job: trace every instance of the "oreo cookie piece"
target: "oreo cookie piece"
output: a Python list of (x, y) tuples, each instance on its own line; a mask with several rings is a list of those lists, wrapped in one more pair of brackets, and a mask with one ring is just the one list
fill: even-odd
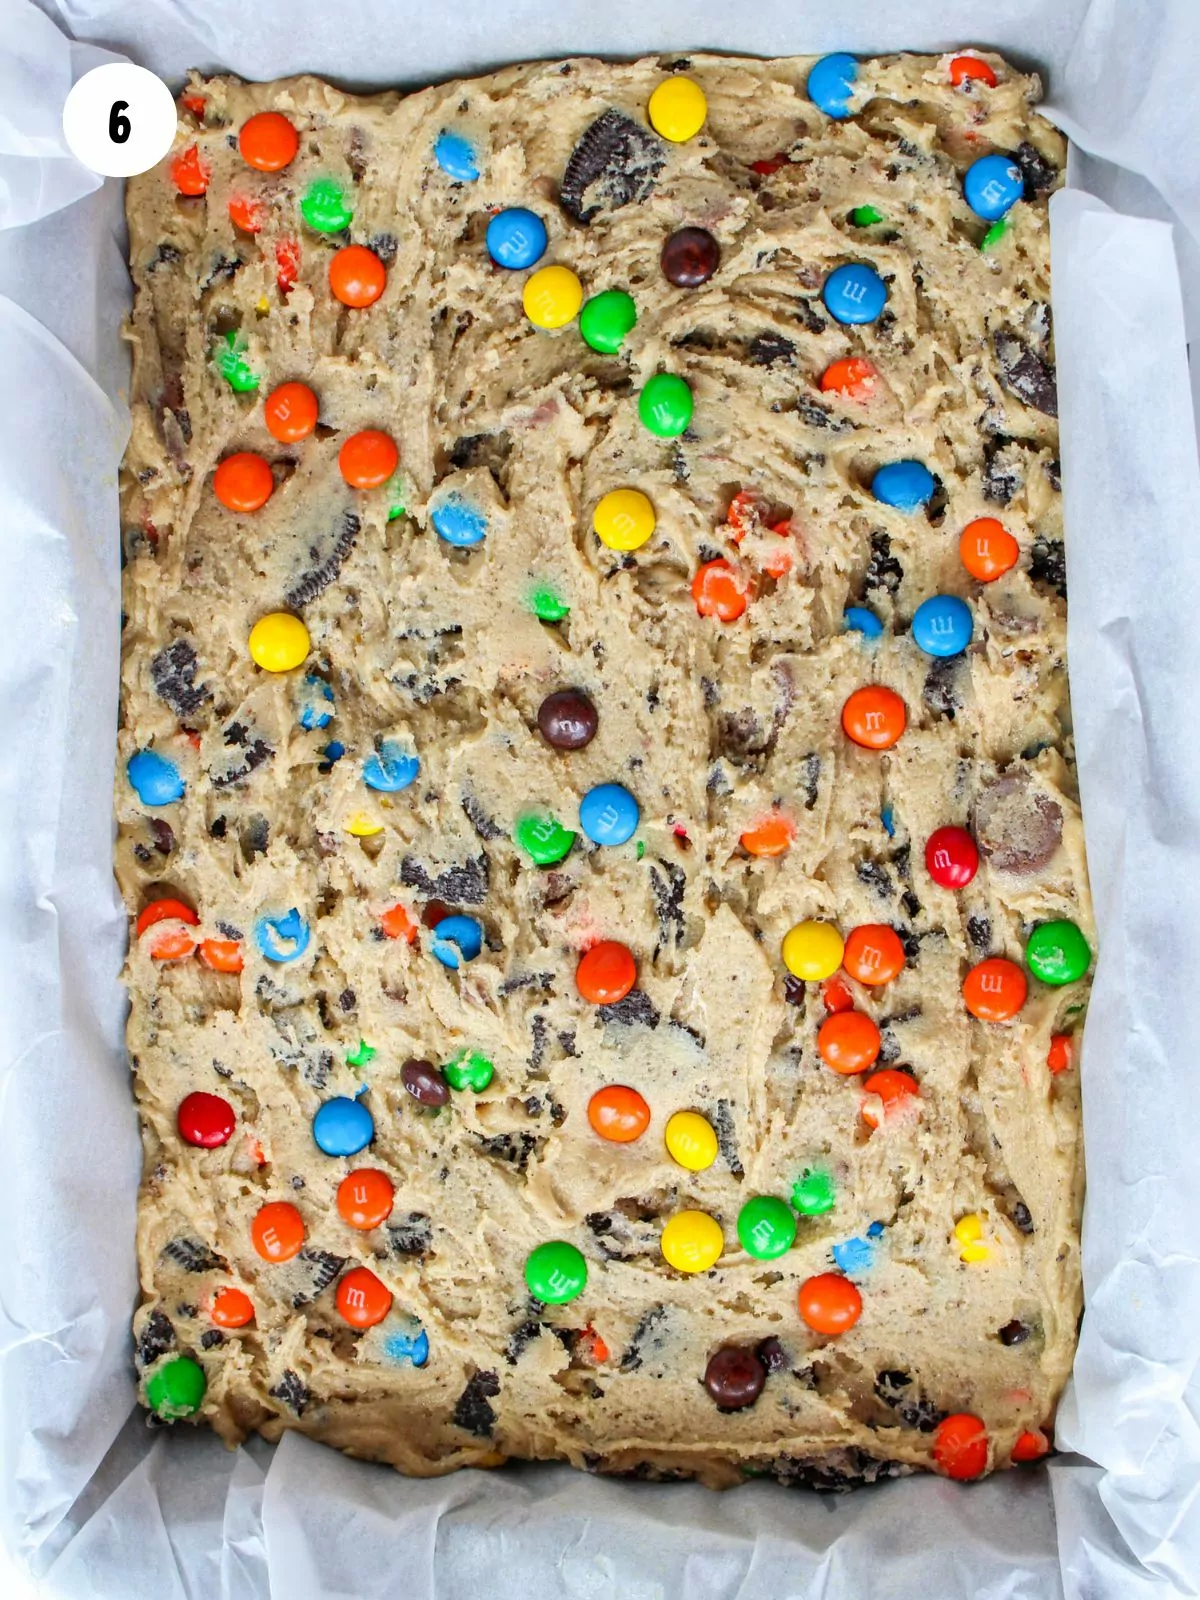
[(316, 599), (339, 575), (355, 544), (361, 525), (358, 515), (348, 509), (343, 512), (340, 524), (328, 533), (316, 537), (310, 545), (308, 553), (312, 563), (284, 594), (284, 603), (288, 608), (296, 610)]
[(401, 882), (407, 886), (416, 888), (429, 898), (443, 901), (447, 906), (483, 904), (487, 896), (490, 876), (490, 861), (485, 851), (478, 856), (432, 875), (420, 861), (411, 856), (405, 856), (401, 863)]
[(656, 178), (666, 164), (666, 149), (655, 135), (613, 107), (604, 111), (584, 132), (570, 156), (560, 185), (559, 202), (571, 218), (585, 226), (603, 210), (614, 211), (632, 202), (643, 202), (652, 192)]
[(188, 1273), (197, 1273), (219, 1269), (225, 1266), (223, 1259), (202, 1242), (186, 1237), (177, 1237), (164, 1246), (162, 1253)]
[(492, 1431), (497, 1417), (489, 1400), (499, 1394), (500, 1386), (498, 1375), (493, 1371), (481, 1370), (474, 1373), (456, 1402), (453, 1414), (453, 1421), (456, 1426), (479, 1437), (489, 1437)]
[(1024, 199), (1031, 200), (1054, 187), (1058, 177), (1058, 169), (1040, 153), (1030, 141), (1022, 141), (1012, 155), (1022, 174), (1025, 188)]
[(997, 332), (993, 339), (1002, 384), (1026, 404), (1052, 418), (1057, 418), (1058, 412), (1056, 381), (1054, 371), (1028, 346), (1012, 332)]
[(198, 665), (196, 650), (191, 640), (181, 636), (155, 655), (150, 664), (151, 680), (155, 691), (177, 716), (182, 719), (194, 714), (210, 697), (210, 691), (205, 684), (196, 685), (194, 681)]
[(1047, 584), (1054, 588), (1059, 597), (1065, 599), (1067, 591), (1065, 561), (1065, 549), (1062, 541), (1050, 539), (1039, 534), (1035, 538), (1031, 551), (1029, 571), (1032, 581)]
[(661, 1014), (646, 993), (636, 987), (620, 1000), (597, 1008), (603, 1024), (640, 1025), (653, 1029), (658, 1026)]
[(292, 1410), (298, 1417), (302, 1415), (311, 1398), (310, 1391), (295, 1371), (286, 1369), (279, 1382), (268, 1391), (270, 1396), (280, 1400)]
[(667, 1308), (662, 1304), (657, 1304), (644, 1313), (633, 1331), (630, 1341), (621, 1359), (620, 1368), (621, 1372), (630, 1372), (642, 1368), (648, 1356), (660, 1355), (665, 1346)]
[(392, 1254), (402, 1256), (423, 1257), (430, 1253), (432, 1245), (432, 1225), (428, 1215), (417, 1212), (411, 1212), (397, 1220), (388, 1222), (386, 1229)]
[(144, 1370), (174, 1347), (176, 1343), (175, 1330), (170, 1320), (161, 1309), (157, 1308), (151, 1312), (138, 1339), (135, 1351), (135, 1357), (138, 1367)]
[(1063, 828), (1063, 810), (1053, 798), (1035, 785), (1027, 771), (1019, 770), (996, 778), (982, 790), (975, 804), (974, 833), (981, 853), (994, 869), (1018, 875), (1038, 873), (1047, 865), (1061, 844)]
[(310, 1287), (293, 1295), (291, 1304), (298, 1309), (319, 1297), (339, 1275), (345, 1263), (345, 1259), (328, 1252), (305, 1247), (299, 1251), (298, 1260), (307, 1268), (311, 1281)]

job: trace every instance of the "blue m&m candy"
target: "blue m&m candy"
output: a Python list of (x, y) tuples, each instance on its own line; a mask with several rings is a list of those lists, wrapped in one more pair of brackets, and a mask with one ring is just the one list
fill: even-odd
[(127, 778), (143, 804), (154, 807), (165, 806), (179, 800), (185, 792), (185, 784), (174, 763), (153, 750), (142, 750), (130, 757), (127, 766)]
[(359, 1100), (344, 1096), (338, 1096), (323, 1103), (318, 1109), (312, 1123), (313, 1137), (319, 1148), (328, 1155), (338, 1157), (355, 1155), (372, 1142), (374, 1135), (374, 1123), (371, 1114)]
[(837, 1268), (847, 1277), (852, 1278), (864, 1275), (871, 1269), (875, 1262), (877, 1248), (873, 1239), (856, 1236), (833, 1246), (831, 1252)]
[(905, 512), (914, 512), (927, 503), (935, 492), (936, 484), (933, 476), (923, 464), (914, 460), (903, 460), (880, 467), (871, 481), (871, 491), (876, 500)]
[(851, 116), (848, 101), (859, 70), (855, 57), (845, 53), (834, 53), (821, 58), (810, 70), (806, 86), (808, 97), (829, 117), (841, 120)]
[(363, 764), (363, 780), (370, 789), (387, 793), (399, 792), (410, 786), (417, 776), (420, 769), (419, 758), (399, 741), (392, 739), (380, 740), (379, 749), (367, 757)]
[(481, 952), (483, 940), (482, 926), (476, 918), (462, 914), (456, 914), (442, 919), (434, 928), (431, 943), (432, 954), (445, 966), (456, 970), (465, 962), (475, 959)]
[(917, 608), (912, 621), (912, 636), (919, 648), (927, 654), (937, 657), (948, 657), (958, 655), (968, 647), (973, 629), (972, 614), (967, 604), (960, 598), (949, 595), (935, 595), (926, 600)]
[(450, 130), (442, 130), (434, 144), (434, 156), (443, 172), (455, 182), (472, 182), (478, 179), (480, 174), (473, 145), (463, 136)]
[(333, 718), (334, 695), (330, 685), (317, 675), (308, 675), (303, 679), (298, 701), (298, 719), (302, 727), (310, 731), (325, 728)]
[(417, 1368), (425, 1366), (428, 1360), (430, 1346), (427, 1333), (415, 1318), (409, 1318), (406, 1327), (390, 1334), (385, 1341), (385, 1353), (391, 1360), (402, 1363), (407, 1361)]
[(435, 531), (447, 543), (462, 548), (474, 546), (482, 542), (487, 533), (487, 519), (484, 513), (456, 494), (450, 494), (432, 509), (431, 518)]
[(580, 804), (580, 823), (583, 831), (589, 839), (600, 845), (613, 846), (625, 843), (637, 829), (640, 814), (637, 802), (630, 792), (619, 784), (611, 783), (596, 786), (585, 795)]
[(288, 963), (301, 957), (308, 947), (310, 936), (309, 925), (294, 906), (279, 917), (261, 916), (256, 920), (254, 929), (256, 942), (262, 954), (266, 959), (278, 964)]
[(1024, 194), (1024, 179), (1020, 168), (1007, 157), (1000, 154), (991, 154), (978, 159), (968, 168), (963, 181), (964, 196), (971, 209), (984, 220), (994, 222), (1002, 218)]
[(874, 613), (865, 607), (849, 606), (844, 611), (844, 624), (847, 631), (859, 632), (868, 640), (880, 637), (883, 632), (883, 623)]
[(847, 263), (833, 270), (825, 280), (822, 296), (827, 309), (838, 322), (845, 324), (865, 324), (875, 321), (881, 313), (887, 301), (887, 289), (881, 277), (873, 267), (864, 263)]
[(512, 270), (521, 270), (532, 266), (546, 250), (548, 237), (545, 225), (537, 215), (524, 208), (510, 208), (497, 213), (489, 222), (486, 233), (486, 245), (489, 255), (497, 265)]

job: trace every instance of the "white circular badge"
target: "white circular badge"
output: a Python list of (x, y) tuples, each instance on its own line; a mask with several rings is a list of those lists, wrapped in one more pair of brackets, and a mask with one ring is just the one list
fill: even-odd
[(73, 85), (63, 108), (63, 134), (72, 153), (87, 168), (104, 176), (131, 177), (150, 169), (168, 153), (177, 128), (177, 112), (171, 91), (155, 73), (134, 64), (110, 63), (90, 70)]

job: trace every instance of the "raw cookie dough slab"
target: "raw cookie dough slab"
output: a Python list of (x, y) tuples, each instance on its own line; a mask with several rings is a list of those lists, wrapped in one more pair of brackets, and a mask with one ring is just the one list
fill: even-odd
[[(804, 92), (811, 58), (538, 64), (410, 94), (355, 98), (312, 78), (255, 86), (224, 77), (188, 84), (174, 156), (131, 184), (133, 431), (122, 479), (127, 567), (116, 869), (131, 913), (173, 896), (199, 916), (174, 949), (214, 940), (215, 959), (156, 960), (158, 925), (131, 939), (129, 1047), (145, 1142), (135, 1334), (143, 1389), (181, 1354), (203, 1367), (202, 1419), (229, 1441), (290, 1428), (418, 1475), (518, 1458), (563, 1458), (590, 1470), (731, 1484), (752, 1473), (828, 1488), (930, 1467), (939, 1420), (966, 1411), (986, 1423), (989, 1467), (1007, 1465), (1019, 1434), (1048, 1424), (1071, 1361), (1080, 1310), (1078, 1079), (1046, 1066), (1052, 1036), (1078, 1032), (1086, 986), (1037, 984), (1013, 1022), (973, 1021), (959, 991), (971, 963), (1021, 954), (1032, 923), (1067, 916), (1092, 936), (1069, 731), (1046, 201), (1065, 159), (1061, 137), (1033, 111), (1040, 85), (988, 54), (997, 83), (952, 84), (947, 58), (900, 56), (861, 63), (845, 121), (826, 117)], [(803, 918), (896, 927), (907, 964), (889, 985), (844, 990), (881, 1028), (881, 1062), (916, 1079), (918, 1101), (871, 1129), (860, 1079), (831, 1072), (814, 1046), (830, 995), (784, 970), (781, 938)], [(529, 207), (586, 291), (628, 290), (638, 322), (612, 355), (525, 318), (522, 273), (493, 266), (483, 238), (492, 212)], [(577, 841), (558, 865), (535, 866), (513, 832), (533, 812), (578, 832), (580, 798), (611, 781), (637, 797), (640, 827), (619, 847)], [(754, 1194), (789, 1199), (804, 1176), (833, 1195), (777, 1260), (753, 1259), (737, 1242), (738, 1210)], [(961, 195), (969, 162), (993, 150), (1018, 153), (1026, 191), (995, 238)], [(843, 701), (868, 682), (902, 695), (908, 728), (890, 752), (860, 750), (840, 730)], [(825, 277), (844, 262), (870, 262), (886, 281), (887, 307), (873, 324), (839, 325), (821, 301)], [(811, 1333), (797, 1314), (801, 1282), (841, 1270), (861, 1289), (862, 1318), (837, 1338)], [(532, 1301), (522, 1275), (529, 1252), (559, 1238), (587, 1258), (587, 1288), (561, 1307)], [(915, 607), (932, 594), (960, 594), (974, 616), (968, 651), (937, 662), (908, 633)], [(711, 1271), (685, 1276), (660, 1254), (664, 1222), (689, 1207), (718, 1219), (726, 1248)], [(588, 1004), (573, 980), (581, 951), (615, 938), (636, 957), (636, 989), (614, 1006)], [(753, 1406), (721, 1411), (702, 1383), (712, 1353), (730, 1344), (759, 1351), (767, 1379)], [(591, 530), (598, 499), (625, 486), (649, 496), (658, 525), (637, 551), (612, 551)], [(674, 144), (650, 129), (649, 96), (675, 72), (702, 85), (709, 114), (699, 135)], [(444, 1067), (467, 1051), (493, 1063), (491, 1082), (424, 1108), (400, 1080), (412, 1058)], [(296, 671), (263, 673), (246, 648), (255, 621), (281, 609), (303, 616), (312, 649)], [(365, 1091), (375, 1142), (350, 1159), (322, 1153), (311, 1130), (321, 1104)], [(240, 450), (272, 462), (272, 498), (250, 515), (226, 511), (212, 492), (216, 463)], [(966, 890), (939, 888), (924, 867), (928, 834), (950, 822), (973, 829), (984, 859)], [(536, 727), (544, 697), (582, 688), (599, 711), (596, 738), (572, 753), (551, 749)], [(638, 391), (659, 370), (685, 378), (696, 406), (683, 436), (661, 439), (638, 422)], [(347, 436), (373, 427), (399, 444), (400, 472), (382, 488), (351, 489), (337, 466)], [(698, 288), (674, 287), (659, 267), (663, 241), (682, 226), (706, 228), (720, 244), (717, 272)], [(639, 1090), (652, 1120), (634, 1143), (603, 1141), (588, 1126), (589, 1098), (608, 1083)], [(1021, 549), (1013, 569), (984, 586), (959, 561), (961, 529), (996, 516)], [(238, 153), (238, 130), (268, 108), (299, 130), (298, 154), (282, 171), (255, 171)], [(280, 445), (264, 427), (263, 396), (290, 379), (312, 386), (321, 423), (304, 441)], [(386, 1173), (396, 1194), (386, 1222), (363, 1232), (339, 1216), (337, 1186), (363, 1165)], [(366, 244), (387, 270), (378, 302), (351, 310), (329, 292), (335, 250)], [(736, 623), (698, 614), (689, 589), (698, 567), (727, 559), (754, 596)], [(916, 514), (878, 503), (868, 487), (881, 463), (924, 462), (938, 491)], [(337, 1312), (337, 1283), (366, 1265), (394, 1296), (387, 1319), (362, 1332)], [(220, 1095), (236, 1116), (232, 1138), (210, 1149), (180, 1139), (179, 1104), (194, 1091)], [(719, 1135), (715, 1164), (692, 1173), (666, 1153), (667, 1118), (699, 1110)], [(306, 1242), (286, 1264), (257, 1254), (250, 1227), (264, 1203), (296, 1206)], [(126, 781), (127, 758), (148, 748), (169, 759), (187, 786), (178, 802), (147, 807)], [(483, 951), (453, 971), (433, 957), (431, 926), (450, 912), (479, 919)], [(420, 757), (416, 781), (390, 795), (364, 785), (364, 762), (385, 738)], [(263, 956), (255, 924), (295, 908), (310, 932), (305, 953), (283, 965)], [(487, 519), (483, 543), (455, 549), (432, 525), (452, 497)], [(777, 808), (793, 829), (785, 854), (754, 857), (738, 841)], [(864, 398), (819, 387), (841, 357), (865, 357), (879, 374)], [(455, 182), (432, 153), (447, 128), (473, 151), (479, 179)], [(234, 1285), (251, 1298), (251, 1323), (215, 1326), (214, 1295)], [(955, 1223), (977, 1217), (987, 1260), (965, 1262)], [(870, 608), (884, 625), (876, 641), (843, 626), (848, 604)]]

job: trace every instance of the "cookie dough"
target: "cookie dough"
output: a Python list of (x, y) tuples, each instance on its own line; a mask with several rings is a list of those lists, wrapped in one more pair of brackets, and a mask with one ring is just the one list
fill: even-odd
[[(158, 1413), (209, 1423), (229, 1442), (289, 1428), (417, 1475), (520, 1458), (562, 1458), (588, 1470), (727, 1485), (756, 1474), (828, 1489), (935, 1466), (941, 1419), (967, 1412), (986, 1428), (986, 1468), (1007, 1466), (1022, 1434), (1048, 1427), (1072, 1358), (1080, 1306), (1077, 1045), (1087, 981), (1037, 982), (1011, 1022), (975, 1021), (960, 992), (967, 970), (988, 956), (1021, 961), (1035, 923), (1073, 920), (1094, 946), (1071, 750), (1046, 201), (1064, 165), (1064, 141), (1034, 110), (1039, 83), (986, 53), (965, 78), (944, 56), (862, 61), (841, 117), (826, 116), (805, 93), (812, 59), (572, 60), (360, 99), (310, 77), (264, 85), (192, 76), (172, 157), (129, 185), (134, 425), (122, 477), (126, 569), (116, 871), (131, 914), (129, 1051), (145, 1146), (135, 1338), (143, 1395)], [(804, 920), (895, 929), (905, 964), (887, 984), (802, 981), (783, 965), (783, 937)], [(907, 1073), (918, 1091), (891, 1107), (817, 1053), (818, 1028), (847, 1005), (878, 1025), (878, 1067)], [(863, 749), (842, 732), (843, 703), (876, 683), (901, 696), (907, 725), (890, 750)], [(967, 166), (994, 151), (1013, 155), (1024, 196), (994, 228), (962, 198)], [(926, 654), (909, 631), (917, 606), (935, 594), (967, 601), (971, 643), (948, 658)], [(887, 290), (875, 321), (839, 323), (822, 296), (833, 269), (869, 265)], [(946, 824), (972, 831), (981, 866), (965, 889), (941, 888), (926, 871), (925, 841)], [(856, 1324), (824, 1335), (800, 1318), (801, 1286), (827, 1273), (862, 1296)], [(244, 451), (270, 463), (269, 499), (256, 510), (229, 510), (213, 492), (217, 464)], [(663, 1228), (687, 1211), (716, 1223), (717, 1264), (689, 1274), (663, 1258)], [(400, 463), (385, 483), (351, 488), (338, 463), (347, 438), (371, 429), (396, 443)], [(984, 584), (959, 559), (962, 530), (983, 517), (1016, 540), (1015, 565)], [(320, 421), (294, 441), (268, 432), (264, 400), (296, 381), (316, 394)], [(910, 512), (871, 492), (879, 467), (911, 460), (932, 474), (932, 496)], [(637, 803), (614, 806), (611, 844), (584, 833), (580, 802), (612, 783)], [(489, 248), (525, 250), (530, 224), (492, 221), (520, 207), (549, 237), (534, 269), (498, 266)], [(524, 288), (543, 266), (567, 267), (601, 307), (550, 331), (574, 293), (567, 274)], [(693, 415), (679, 433), (677, 385), (647, 427), (646, 384), (664, 373), (688, 385)], [(647, 111), (657, 88), (681, 135), (699, 104), (684, 78), (707, 99), (699, 133), (662, 138)], [(614, 489), (643, 494), (626, 520), (593, 532), (597, 504)], [(588, 1108), (606, 1086), (637, 1092), (597, 1103), (633, 1138), (601, 1137)], [(632, 956), (633, 986), (619, 998), (625, 956), (576, 969), (605, 940)], [(683, 1219), (669, 1249), (705, 1249), (713, 1230)], [(346, 1221), (343, 1179), (364, 1167), (360, 1222)], [(269, 110), (299, 134), (289, 162), (277, 123), (240, 130)], [(840, 389), (820, 378), (847, 357), (865, 362)]]

